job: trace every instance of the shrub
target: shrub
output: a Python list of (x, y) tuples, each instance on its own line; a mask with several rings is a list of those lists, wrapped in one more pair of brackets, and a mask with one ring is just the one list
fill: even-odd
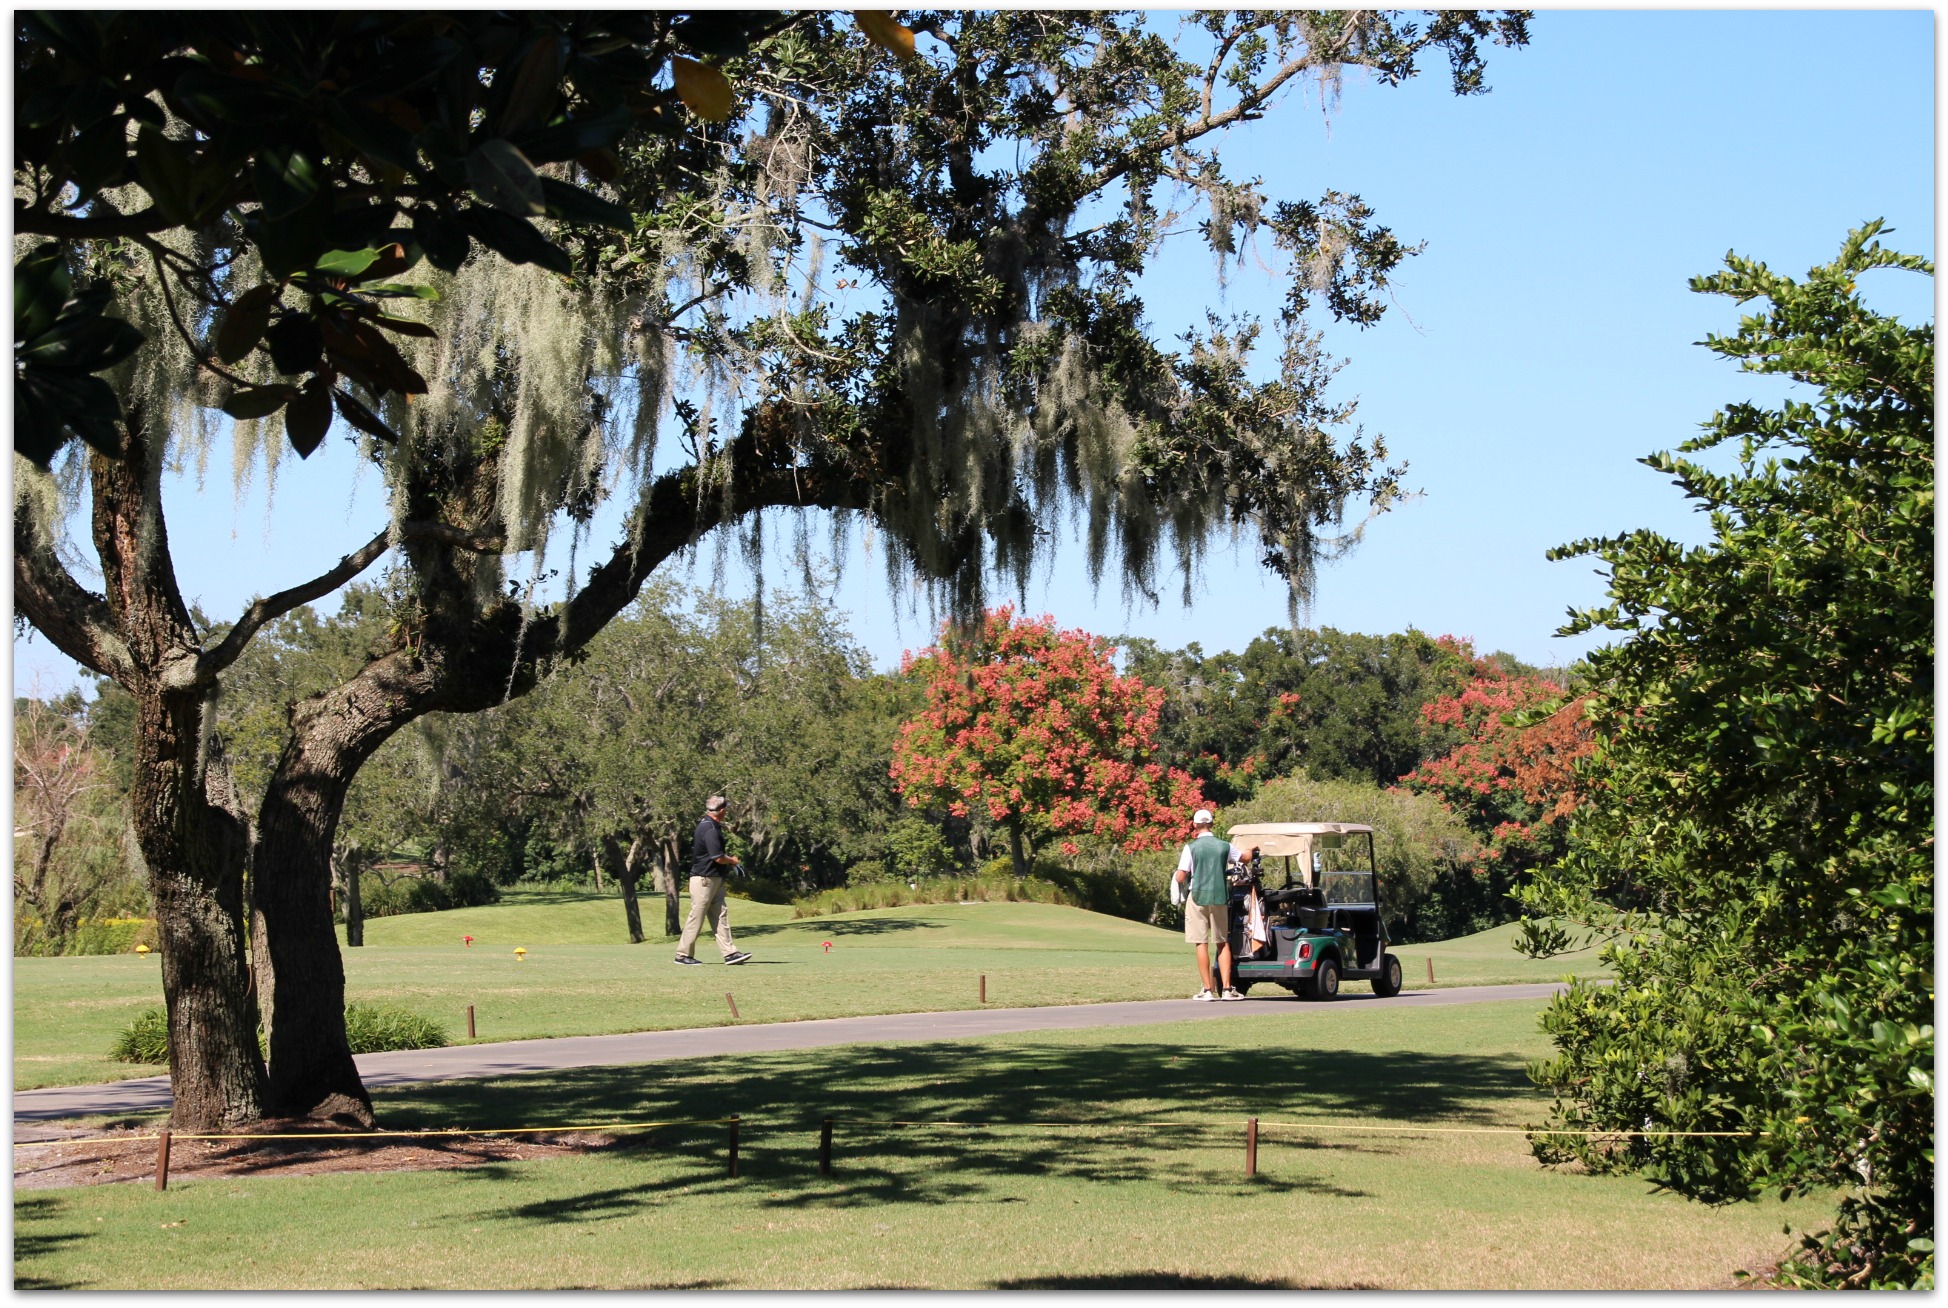
[(448, 1034), (441, 1025), (409, 1010), (391, 1006), (355, 1002), (347, 1005), (345, 1012), (347, 1035), (352, 1054), (445, 1047), (449, 1042)]
[(160, 1065), (168, 1064), (167, 1019), (165, 1009), (150, 1008), (139, 1015), (120, 1033), (111, 1049), (111, 1057), (120, 1062)]
[(793, 917), (804, 918), (913, 904), (969, 902), (1037, 902), (1082, 907), (1069, 890), (1037, 877), (1016, 878), (1010, 872), (1000, 876), (984, 873), (978, 876), (960, 878), (942, 877), (913, 882), (874, 882), (831, 889), (794, 901)]
[[(398, 1007), (354, 1002), (346, 1006), (345, 1017), (348, 1040), (352, 1054), (444, 1047), (450, 1042), (444, 1028), (430, 1019)], [(110, 1051), (113, 1058), (121, 1062), (158, 1065), (168, 1064), (167, 1015), (163, 1008), (151, 1008), (140, 1014), (120, 1033)], [(260, 1052), (264, 1034), (259, 1030)]]

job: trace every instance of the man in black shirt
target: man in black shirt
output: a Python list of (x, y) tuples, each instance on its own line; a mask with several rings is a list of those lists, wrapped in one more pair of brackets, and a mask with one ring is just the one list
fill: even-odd
[(707, 802), (705, 815), (699, 822), (694, 835), (690, 882), (690, 908), (674, 962), (686, 966), (702, 965), (694, 957), (694, 948), (706, 920), (711, 926), (725, 963), (734, 966), (750, 961), (751, 955), (735, 947), (728, 920), (725, 876), (729, 868), (737, 866), (741, 860), (726, 853), (721, 828), (728, 801), (721, 795), (712, 795)]

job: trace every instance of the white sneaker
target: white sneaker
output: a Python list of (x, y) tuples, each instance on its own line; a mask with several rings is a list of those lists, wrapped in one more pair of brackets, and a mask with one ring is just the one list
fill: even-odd
[(1227, 988), (1222, 993), (1220, 998), (1225, 1001), (1233, 1001), (1242, 1000), (1246, 997), (1234, 988)]
[(1209, 989), (1204, 989), (1194, 996), (1192, 998), (1194, 1002), (1213, 1002), (1217, 1000), (1217, 996)]

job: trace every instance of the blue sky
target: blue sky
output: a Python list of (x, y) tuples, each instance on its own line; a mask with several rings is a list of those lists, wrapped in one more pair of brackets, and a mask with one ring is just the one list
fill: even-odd
[[(1526, 50), (1490, 52), (1490, 94), (1460, 100), (1448, 93), (1443, 60), (1404, 88), (1379, 88), (1349, 75), (1330, 114), (1307, 89), (1267, 120), (1234, 130), (1225, 144), (1235, 174), (1260, 173), (1274, 196), (1314, 199), (1327, 188), (1359, 193), (1403, 239), (1428, 245), (1395, 276), (1394, 308), (1369, 331), (1330, 330), (1329, 347), (1348, 361), (1335, 393), (1360, 399), (1359, 422), (1385, 436), (1420, 496), (1375, 520), (1351, 556), (1322, 568), (1309, 622), (1348, 630), (1449, 632), (1538, 663), (1565, 663), (1595, 642), (1552, 638), (1568, 607), (1597, 603), (1602, 588), (1588, 561), (1549, 563), (1543, 553), (1559, 543), (1646, 526), (1698, 541), (1703, 527), (1663, 479), (1634, 460), (1687, 439), (1717, 406), (1742, 398), (1776, 399), (1781, 388), (1741, 373), (1693, 343), (1736, 322), (1734, 305), (1687, 291), (1687, 278), (1716, 269), (1730, 248), (1793, 275), (1832, 257), (1849, 227), (1884, 216), (1897, 248), (1934, 256), (1934, 14), (1923, 11), (1743, 11), (1540, 12)], [(251, 599), (320, 572), (384, 522), (378, 479), (336, 438), (309, 462), (279, 469), (276, 515), (266, 513), (263, 475), (235, 495), (225, 450), (213, 455), (206, 477), (171, 483), (165, 497), (182, 588), (213, 617), (235, 616)], [(1245, 544), (1214, 547), (1190, 607), (1166, 584), (1160, 607), (1127, 609), (1113, 578), (1092, 595), (1075, 545), (1063, 545), (1029, 587), (1027, 606), (1094, 632), (1234, 649), (1284, 618), (1283, 588)], [(1201, 321), (1205, 310), (1272, 309), (1277, 288), (1247, 265), (1219, 289), (1209, 259), (1186, 246), (1145, 284), (1153, 322), (1166, 337)], [(851, 558), (833, 598), (880, 667), (929, 640), (931, 621), (889, 590), (879, 558)], [(14, 642), (16, 692), (54, 693), (75, 682), (73, 666), (36, 636)], [(1883, 273), (1877, 304), (1912, 321), (1933, 315), (1933, 286), (1922, 278)], [(751, 582), (732, 554), (726, 588), (747, 593)], [(695, 576), (710, 576), (708, 545)]]

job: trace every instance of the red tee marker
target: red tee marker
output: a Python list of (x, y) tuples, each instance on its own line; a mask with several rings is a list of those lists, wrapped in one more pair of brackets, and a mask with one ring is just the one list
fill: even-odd
[(471, 944), (474, 938), (470, 935), (465, 935), (463, 938), (463, 942), (466, 947), (470, 947)]
[(832, 947), (832, 942), (828, 941), (821, 941), (823, 951), (829, 954), (830, 950)]

